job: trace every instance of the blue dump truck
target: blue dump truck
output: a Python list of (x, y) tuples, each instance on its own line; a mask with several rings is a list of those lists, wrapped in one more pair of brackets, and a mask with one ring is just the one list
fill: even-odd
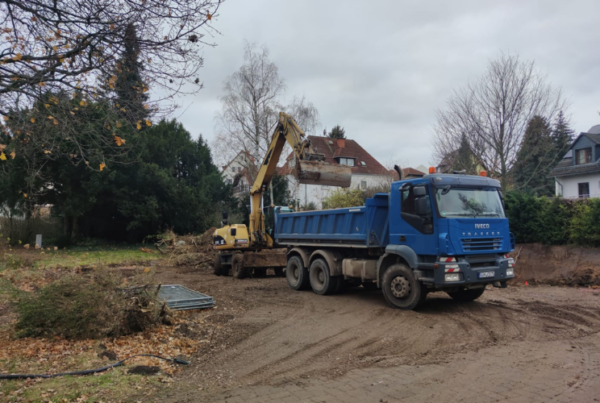
[(403, 180), (392, 183), (390, 193), (380, 193), (371, 198), (361, 207), (302, 212), (276, 212), (273, 233), (278, 247), (288, 247), (286, 275), (289, 286), (296, 290), (312, 288), (315, 293), (322, 295), (335, 293), (347, 286), (362, 286), (366, 288), (381, 288), (386, 301), (391, 307), (408, 310), (417, 308), (431, 291), (446, 291), (454, 300), (471, 301), (481, 296), (488, 284), (505, 289), (507, 280), (514, 277), (514, 261), (507, 254), (514, 249), (515, 242), (505, 215), (499, 181), (483, 176), (433, 173), (417, 179)]

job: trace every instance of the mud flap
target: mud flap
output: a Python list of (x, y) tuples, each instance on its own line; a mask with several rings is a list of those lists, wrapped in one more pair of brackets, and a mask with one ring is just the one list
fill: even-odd
[(313, 184), (326, 186), (349, 187), (351, 183), (351, 168), (348, 166), (331, 164), (321, 161), (313, 161), (304, 160), (300, 161), (296, 161), (294, 174), (298, 179), (300, 184)]

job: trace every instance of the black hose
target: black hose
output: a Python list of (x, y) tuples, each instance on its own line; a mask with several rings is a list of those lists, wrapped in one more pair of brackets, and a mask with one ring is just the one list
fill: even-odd
[(50, 378), (71, 375), (87, 375), (105, 371), (109, 369), (123, 365), (123, 362), (131, 358), (144, 356), (147, 357), (155, 357), (166, 361), (183, 365), (189, 365), (191, 362), (175, 358), (167, 358), (152, 354), (140, 354), (131, 356), (112, 364), (100, 368), (94, 369), (71, 372), (54, 374), (0, 374), (0, 379), (16, 379), (39, 378)]

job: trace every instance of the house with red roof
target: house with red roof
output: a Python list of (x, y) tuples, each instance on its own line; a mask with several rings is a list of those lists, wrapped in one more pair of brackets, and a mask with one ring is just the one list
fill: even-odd
[(256, 175), (256, 166), (254, 162), (254, 158), (246, 151), (240, 151), (227, 165), (223, 166), (221, 171), (223, 179), (226, 183), (233, 186), (233, 195), (238, 198), (248, 193), (253, 183), (253, 179)]
[[(314, 153), (319, 153), (325, 155), (325, 162), (332, 164), (337, 164), (349, 166), (352, 174), (351, 187), (363, 189), (378, 187), (388, 185), (394, 180), (394, 173), (389, 171), (359, 144), (355, 140), (347, 139), (335, 139), (327, 137), (313, 136), (308, 136)], [(294, 153), (292, 151), (287, 158), (284, 166), (278, 169), (278, 174), (287, 176), (288, 182), (288, 189), (293, 199), (298, 200), (301, 205), (315, 204), (318, 208), (322, 207), (322, 201), (329, 193), (338, 188), (333, 186), (328, 186), (300, 184), (291, 172), (295, 163)]]

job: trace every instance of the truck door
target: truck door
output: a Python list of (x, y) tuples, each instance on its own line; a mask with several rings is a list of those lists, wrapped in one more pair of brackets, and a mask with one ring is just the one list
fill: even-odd
[(406, 184), (398, 189), (397, 193), (393, 191), (392, 196), (397, 196), (392, 198), (391, 208), (390, 214), (392, 218), (390, 225), (390, 244), (409, 245), (417, 254), (426, 255), (437, 255), (437, 237), (434, 222), (435, 218), (433, 213), (431, 195), (428, 187), (426, 183), (421, 184)]

